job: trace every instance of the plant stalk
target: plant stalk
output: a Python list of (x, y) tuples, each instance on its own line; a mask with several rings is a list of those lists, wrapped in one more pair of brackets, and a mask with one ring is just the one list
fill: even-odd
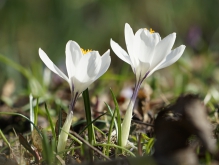
[(123, 120), (122, 127), (122, 135), (121, 146), (124, 147), (126, 146), (128, 140), (130, 129), (131, 124), (132, 114), (136, 99), (141, 84), (139, 83), (137, 83), (135, 87), (135, 88), (134, 92), (132, 96), (126, 112), (125, 116)]
[(83, 95), (85, 109), (86, 117), (88, 128), (88, 140), (91, 145), (93, 143), (93, 139), (96, 137), (94, 137), (93, 124), (89, 124), (92, 123), (92, 119), (90, 105), (89, 93), (88, 88), (83, 92), (82, 96)]
[(61, 134), (60, 132), (57, 148), (57, 152), (61, 152), (65, 150), (66, 145), (68, 137), (68, 134), (66, 133), (69, 133), (73, 117), (73, 111), (70, 111), (68, 115), (67, 116), (66, 120), (61, 130)]

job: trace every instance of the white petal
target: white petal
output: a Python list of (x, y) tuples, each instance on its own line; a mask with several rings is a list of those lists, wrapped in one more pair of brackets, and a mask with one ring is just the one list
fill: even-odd
[(74, 85), (74, 92), (78, 92), (80, 93), (84, 91), (94, 80), (100, 69), (101, 63), (101, 59), (99, 54), (97, 51), (88, 52), (88, 53), (82, 57), (77, 66), (77, 72), (75, 76), (70, 78), (73, 83)]
[(182, 45), (176, 48), (177, 49), (172, 50), (170, 54), (168, 54), (165, 60), (156, 70), (164, 68), (169, 66), (177, 61), (182, 55), (185, 49), (185, 45)]
[(163, 61), (170, 52), (173, 45), (175, 41), (176, 35), (177, 34), (173, 33), (169, 35), (162, 40), (156, 45), (153, 57), (151, 62), (151, 66), (150, 70), (152, 70)]
[[(136, 31), (135, 40), (135, 42), (134, 51), (138, 57), (139, 60), (145, 63), (147, 62), (148, 64), (151, 60), (153, 55), (154, 49), (157, 43), (158, 42), (157, 37), (149, 32), (147, 34), (147, 30), (143, 29)], [(154, 38), (155, 36), (155, 40)]]
[(152, 33), (148, 30), (147, 29), (143, 29), (145, 34), (147, 37), (146, 41), (148, 46), (153, 47), (157, 45), (157, 42), (158, 44), (161, 40), (161, 38), (159, 34), (160, 33)]
[(156, 44), (161, 41), (161, 37), (160, 37), (159, 33), (155, 33), (157, 32), (153, 33), (152, 34), (152, 35), (154, 39), (156, 42)]
[(40, 47), (39, 49), (39, 55), (41, 59), (48, 68), (55, 73), (60, 76), (60, 77), (64, 79), (69, 83), (69, 80), (67, 76), (53, 63), (46, 54)]
[(170, 54), (168, 54), (164, 61), (157, 66), (152, 70), (150, 72), (148, 76), (146, 77), (148, 77), (154, 73), (155, 71), (169, 66), (177, 61), (182, 55), (184, 51), (185, 47), (186, 46), (182, 45), (176, 48), (177, 49), (172, 50)]
[(88, 64), (87, 69), (88, 76), (92, 78), (96, 77), (96, 76), (99, 72), (101, 65), (101, 56), (100, 56), (98, 51), (94, 51), (90, 52), (88, 52), (85, 56), (89, 56), (89, 53), (90, 53), (90, 56)]
[[(94, 53), (90, 55), (90, 58), (87, 57), (89, 62), (87, 64), (86, 61), (88, 60), (84, 60), (84, 62), (83, 66), (87, 66), (87, 68), (83, 67), (82, 72), (80, 72), (80, 74), (75, 77), (73, 77), (73, 81), (76, 88), (77, 87), (76, 91), (77, 90), (80, 94), (82, 92), (91, 84), (97, 79), (105, 73), (109, 67), (111, 60), (110, 55), (109, 57), (110, 51), (109, 49), (108, 51), (104, 53), (104, 55), (100, 57), (98, 52), (92, 52)], [(83, 72), (87, 69), (88, 70), (88, 74), (87, 75)], [(81, 66), (82, 62), (81, 61), (79, 65)], [(96, 56), (96, 59), (92, 58), (95, 56)], [(84, 55), (87, 56), (88, 54)]]
[(80, 47), (77, 43), (73, 41), (69, 41), (66, 45), (66, 64), (67, 72), (69, 77), (73, 77), (76, 73), (76, 67), (78, 63), (79, 62), (83, 55), (81, 51)]
[(95, 79), (96, 76), (99, 72), (101, 64), (101, 58), (98, 52), (96, 51), (91, 51), (93, 52), (88, 52), (80, 61), (77, 68), (77, 72), (75, 76), (71, 78), (75, 88), (75, 92), (79, 92), (80, 93), (84, 91)]
[(89, 81), (95, 77), (99, 72), (101, 64), (101, 58), (98, 52), (96, 51), (91, 51), (93, 52), (89, 52), (81, 58), (77, 67), (77, 72), (75, 76), (78, 80), (82, 83)]
[(124, 29), (125, 35), (125, 39), (126, 45), (129, 55), (130, 56), (134, 55), (133, 49), (134, 45), (134, 34), (132, 29), (128, 23), (126, 23), (125, 26), (125, 31)]
[(110, 51), (109, 49), (108, 51), (104, 53), (101, 57), (101, 64), (99, 72), (95, 78), (95, 80), (94, 81), (104, 74), (108, 69), (110, 65), (111, 62)]
[(81, 80), (80, 80), (76, 77), (72, 77), (71, 81), (74, 83), (74, 88), (75, 86), (74, 90), (75, 94), (77, 92), (79, 95), (86, 89), (89, 87), (92, 82), (93, 81), (81, 82)]
[(143, 29), (139, 29), (135, 34), (134, 38), (133, 47), (133, 54), (130, 54), (130, 58), (133, 65), (133, 68), (137, 68), (139, 64), (139, 55), (141, 52), (141, 50), (140, 50), (143, 44), (144, 44), (141, 39), (140, 36), (140, 35), (143, 31)]
[(121, 48), (118, 44), (111, 39), (110, 42), (111, 47), (115, 54), (122, 60), (131, 65), (131, 62), (130, 57), (125, 50)]

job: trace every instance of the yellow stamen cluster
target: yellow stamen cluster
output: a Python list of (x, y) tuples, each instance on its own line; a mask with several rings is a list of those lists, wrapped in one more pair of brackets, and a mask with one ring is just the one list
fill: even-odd
[(91, 49), (87, 49), (87, 50), (81, 48), (82, 53), (85, 55), (87, 53), (93, 51)]
[(151, 27), (150, 29), (150, 33), (155, 33), (155, 32)]
[[(155, 32), (151, 27), (149, 31), (151, 33), (155, 33)], [(144, 29), (149, 30), (147, 28)]]

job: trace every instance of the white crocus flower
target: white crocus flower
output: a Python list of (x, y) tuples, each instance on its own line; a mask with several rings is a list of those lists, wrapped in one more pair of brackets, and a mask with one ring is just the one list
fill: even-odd
[(132, 29), (127, 22), (125, 25), (125, 39), (128, 53), (123, 49), (115, 42), (111, 39), (110, 45), (112, 49), (118, 57), (127, 63), (131, 65), (133, 71), (136, 75), (136, 78), (138, 82), (143, 80), (157, 70), (164, 68), (172, 64), (178, 60), (181, 56), (184, 51), (185, 47), (186, 46), (182, 45), (173, 50), (171, 50), (175, 41), (176, 33), (173, 33), (161, 40), (159, 33), (155, 33), (151, 30), (144, 29), (140, 29), (134, 34)]
[(49, 69), (58, 75), (62, 78), (67, 81), (70, 87), (72, 95), (71, 102), (68, 115), (64, 124), (61, 132), (59, 136), (59, 139), (57, 149), (58, 152), (63, 151), (65, 148), (68, 135), (66, 132), (69, 132), (73, 115), (73, 111), (75, 103), (80, 94), (92, 83), (106, 72), (111, 62), (110, 54), (110, 50), (106, 51), (101, 57), (98, 51), (87, 51), (87, 52), (80, 48), (80, 46), (74, 41), (69, 41), (66, 46), (66, 65), (68, 76), (67, 76), (53, 63), (42, 49), (39, 49), (39, 55), (41, 59)]
[[(97, 79), (105, 73), (109, 67), (111, 61), (110, 54), (110, 49), (106, 52), (101, 56), (100, 56), (98, 51), (88, 51), (87, 53), (82, 49), (80, 47), (75, 41), (69, 41), (66, 46), (66, 65), (68, 76), (67, 76), (53, 63), (42, 49), (39, 49), (39, 55), (41, 59), (49, 69), (55, 73), (68, 82), (72, 93), (72, 99), (74, 99), (78, 97), (85, 89)], [(86, 55), (83, 54), (86, 53)]]
[(154, 30), (140, 29), (134, 34), (132, 29), (127, 22), (125, 25), (125, 40), (128, 53), (123, 49), (115, 42), (111, 39), (110, 43), (112, 49), (118, 57), (127, 63), (131, 65), (133, 71), (136, 76), (136, 82), (135, 89), (123, 121), (122, 128), (123, 131), (122, 136), (122, 144), (124, 147), (127, 143), (130, 127), (133, 109), (139, 88), (144, 79), (151, 75), (155, 71), (166, 67), (172, 64), (178, 60), (184, 52), (185, 47), (186, 46), (182, 45), (172, 50), (171, 50), (175, 41), (176, 33), (173, 33), (161, 40), (159, 33), (154, 33)]

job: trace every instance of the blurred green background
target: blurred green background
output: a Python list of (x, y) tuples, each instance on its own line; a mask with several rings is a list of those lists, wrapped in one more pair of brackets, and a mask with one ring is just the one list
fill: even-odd
[[(187, 46), (186, 50), (182, 58), (174, 65), (157, 73), (149, 78), (148, 82), (154, 85), (160, 83), (160, 86), (167, 84), (169, 91), (171, 86), (175, 86), (177, 94), (186, 91), (194, 91), (199, 92), (202, 88), (209, 88), (209, 85), (218, 83), (218, 77), (219, 31), (219, 0), (202, 0), (159, 0), (34, 0), (0, 0), (0, 54), (1, 54), (28, 69), (34, 74), (36, 69), (44, 67), (38, 55), (38, 49), (42, 48), (48, 55), (55, 64), (60, 65), (65, 69), (65, 46), (68, 40), (73, 40), (78, 42), (80, 46), (86, 49), (98, 50), (102, 54), (108, 49), (110, 49), (110, 41), (111, 37), (125, 49), (124, 30), (125, 22), (129, 23), (135, 32), (140, 28), (152, 28), (157, 32), (159, 32), (162, 38), (173, 32), (178, 33), (174, 47), (180, 46), (182, 44)], [(122, 61), (111, 51), (112, 62), (109, 72), (110, 76), (101, 79), (107, 81), (115, 75), (113, 80), (118, 81), (121, 74), (123, 77), (122, 81), (126, 81), (125, 77), (133, 80), (134, 76), (129, 66)], [(16, 83), (16, 89), (18, 90), (26, 87), (27, 82), (22, 75), (11, 67), (0, 61), (0, 87), (2, 87), (6, 80), (13, 78)], [(166, 78), (162, 80), (162, 75), (168, 74)], [(37, 69), (39, 77), (41, 72)], [(172, 78), (173, 82), (168, 82)]]

